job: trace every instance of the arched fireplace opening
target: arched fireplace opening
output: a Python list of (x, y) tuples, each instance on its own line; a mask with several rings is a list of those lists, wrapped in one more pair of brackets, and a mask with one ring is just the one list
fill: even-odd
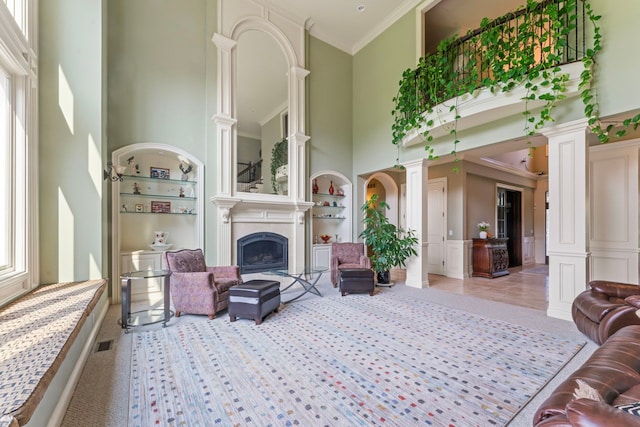
[(288, 238), (277, 233), (264, 232), (250, 234), (237, 240), (237, 256), (241, 274), (252, 273), (257, 273), (271, 270), (288, 268)]

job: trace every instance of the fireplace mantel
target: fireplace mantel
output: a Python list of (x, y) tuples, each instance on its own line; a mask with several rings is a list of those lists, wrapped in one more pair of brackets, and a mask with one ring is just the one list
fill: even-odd
[(306, 212), (313, 206), (313, 202), (286, 200), (279, 197), (251, 193), (244, 197), (211, 197), (211, 201), (217, 208), (217, 218), (218, 234), (216, 256), (218, 265), (232, 265), (237, 263), (236, 250), (237, 240), (252, 233), (268, 231), (275, 232), (287, 237), (289, 243), (288, 252), (289, 256), (288, 265), (293, 271), (305, 266), (306, 229)]

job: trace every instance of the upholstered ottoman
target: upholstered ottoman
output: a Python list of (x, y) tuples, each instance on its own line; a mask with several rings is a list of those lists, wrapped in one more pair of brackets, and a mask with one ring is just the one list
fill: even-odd
[(230, 317), (230, 321), (233, 322), (239, 317), (249, 318), (254, 319), (256, 325), (261, 324), (262, 320), (265, 316), (273, 311), (277, 311), (281, 303), (280, 288), (280, 284), (278, 281), (266, 280), (251, 280), (241, 284), (233, 286), (229, 289), (229, 301), (228, 312)]
[(339, 289), (343, 297), (347, 293), (368, 293), (373, 296), (375, 287), (374, 280), (374, 274), (373, 270), (365, 268), (355, 268), (351, 269), (341, 269), (340, 274)]

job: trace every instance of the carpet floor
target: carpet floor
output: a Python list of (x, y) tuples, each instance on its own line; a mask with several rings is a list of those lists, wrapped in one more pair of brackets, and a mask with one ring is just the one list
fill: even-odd
[(412, 297), (407, 293), (384, 289), (372, 297), (365, 295), (339, 296), (334, 289), (329, 296), (308, 298), (284, 306), (280, 312), (271, 315), (259, 326), (244, 318), (232, 324), (225, 315), (213, 321), (179, 322), (166, 328), (136, 331), (132, 335), (131, 374), (128, 426), (168, 425), (257, 425), (325, 425), (334, 426), (418, 424), (440, 426), (506, 425), (536, 394), (584, 346), (584, 341), (565, 337)]

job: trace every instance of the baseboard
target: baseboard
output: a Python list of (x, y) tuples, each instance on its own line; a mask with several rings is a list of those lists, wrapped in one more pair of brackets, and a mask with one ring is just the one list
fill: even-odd
[(61, 425), (74, 392), (88, 358), (94, 346), (94, 342), (109, 308), (109, 299), (106, 290), (89, 316), (94, 316), (97, 309), (101, 310), (97, 313), (97, 317), (93, 323), (93, 326), (89, 334), (88, 338), (85, 342), (79, 357), (75, 364), (73, 369), (47, 424), (47, 427), (57, 427)]

